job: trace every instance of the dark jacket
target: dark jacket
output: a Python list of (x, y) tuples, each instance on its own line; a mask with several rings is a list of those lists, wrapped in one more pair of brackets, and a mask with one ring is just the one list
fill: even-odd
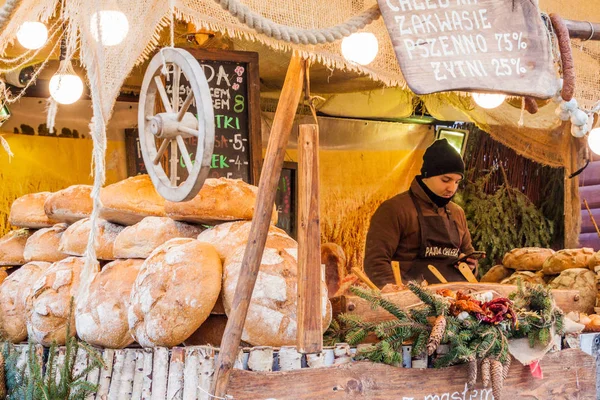
[[(382, 203), (372, 217), (366, 240), (364, 267), (365, 272), (374, 283), (381, 287), (385, 283), (394, 283), (391, 267), (391, 260), (402, 262), (412, 261), (417, 257), (420, 247), (420, 230), (415, 206), (408, 191), (405, 191)], [(448, 227), (452, 218), (456, 222), (461, 240), (460, 249), (462, 253), (469, 254), (474, 250), (463, 208), (452, 202), (445, 207), (438, 207), (427, 195), (415, 178), (410, 186), (421, 207), (424, 216), (441, 215)]]

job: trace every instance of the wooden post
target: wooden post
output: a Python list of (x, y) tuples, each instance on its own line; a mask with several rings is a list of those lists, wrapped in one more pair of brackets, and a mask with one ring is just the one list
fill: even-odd
[(298, 153), (299, 164), (298, 169), (299, 173), (298, 180), (299, 195), (298, 220), (298, 242), (297, 331), (297, 343), (298, 351), (302, 353), (317, 353), (322, 351), (322, 306), (321, 257), (319, 211), (319, 175), (318, 150), (319, 146), (318, 125), (314, 124), (306, 124), (299, 127)]
[(261, 261), (270, 223), (277, 186), (280, 176), (287, 145), (302, 91), (304, 74), (306, 63), (298, 54), (292, 55), (273, 122), (260, 180), (254, 215), (251, 226), (248, 243), (245, 250), (240, 274), (231, 308), (231, 312), (226, 326), (215, 372), (212, 391), (214, 396), (224, 397), (227, 387), (232, 367), (237, 356), (242, 332), (251, 298)]

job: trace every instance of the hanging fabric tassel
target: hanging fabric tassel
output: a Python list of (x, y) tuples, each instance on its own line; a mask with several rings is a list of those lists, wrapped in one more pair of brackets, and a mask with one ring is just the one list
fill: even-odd
[(1, 134), (0, 136), (0, 142), (2, 145), (2, 146), (7, 153), (8, 154), (9, 164), (11, 161), (14, 156), (14, 155), (12, 152), (8, 142), (6, 140)]
[(50, 133), (54, 132), (55, 121), (58, 108), (58, 103), (51, 97), (50, 96), (47, 100), (46, 106), (47, 118), (46, 124), (48, 129)]
[(518, 127), (520, 128), (524, 126), (524, 122), (525, 104), (525, 99), (526, 98), (522, 97), (522, 101), (520, 117), (518, 123)]

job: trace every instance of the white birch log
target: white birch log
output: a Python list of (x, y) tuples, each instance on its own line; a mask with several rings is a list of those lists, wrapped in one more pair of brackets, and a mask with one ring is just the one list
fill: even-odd
[(142, 391), (144, 376), (144, 352), (141, 350), (135, 350), (135, 361), (133, 381), (131, 399), (134, 400), (142, 400)]
[(350, 363), (352, 361), (349, 344), (345, 343), (337, 343), (334, 348), (334, 365)]
[(105, 349), (103, 355), (104, 368), (101, 368), (98, 386), (99, 384), (98, 390), (96, 394), (96, 400), (104, 400), (107, 398), (110, 385), (113, 368), (114, 350), (110, 349)]
[(268, 346), (258, 346), (252, 348), (249, 355), (248, 364), (249, 369), (253, 371), (272, 371), (273, 359), (273, 348)]
[(183, 396), (183, 400), (196, 400), (197, 398), (196, 392), (199, 384), (198, 355), (196, 347), (188, 347), (185, 354), (184, 381)]
[(65, 364), (66, 350), (67, 349), (63, 346), (62, 346), (58, 348), (57, 353), (55, 360), (56, 360), (55, 369), (56, 374), (55, 377), (55, 381), (57, 386), (60, 385), (61, 379), (61, 372)]
[(18, 354), (16, 365), (17, 371), (19, 371), (23, 370), (26, 376), (29, 376), (28, 359), (28, 352), (29, 354), (28, 346), (15, 346), (16, 350), (19, 355)]
[(132, 397), (133, 382), (136, 363), (136, 355), (137, 351), (133, 349), (124, 349), (125, 355), (121, 377), (121, 381), (118, 394), (118, 399), (131, 399)]
[(204, 346), (200, 346), (197, 351), (198, 359), (198, 373), (199, 377), (198, 392), (197, 398), (200, 400), (213, 400), (210, 395), (212, 381), (215, 369), (215, 353), (213, 347)]
[[(94, 385), (98, 385), (99, 383), (99, 379), (100, 375), (101, 367), (96, 367), (88, 372), (87, 379), (87, 381)], [(96, 393), (91, 393), (86, 396), (86, 400), (94, 400), (96, 396)], [(104, 361), (104, 358), (103, 353), (101, 353), (100, 355)]]
[(125, 351), (121, 349), (115, 350), (113, 370), (110, 384), (108, 396), (108, 400), (119, 400), (119, 392), (121, 383), (121, 379), (125, 357)]
[[(88, 357), (87, 353), (84, 348), (79, 347), (77, 351), (77, 354), (75, 359), (75, 363), (73, 367), (73, 379), (77, 379), (77, 378), (86, 368), (88, 364)], [(80, 379), (85, 379), (85, 377), (84, 377)]]
[(174, 347), (171, 351), (171, 358), (169, 368), (168, 380), (167, 399), (170, 400), (181, 400), (183, 397), (183, 375), (185, 356), (185, 349), (181, 347)]
[(142, 396), (142, 400), (151, 400), (152, 376), (152, 372), (154, 356), (152, 349), (143, 349), (143, 355), (144, 359), (143, 364), (143, 375)]
[(301, 369), (301, 362), (302, 354), (298, 352), (296, 346), (282, 346), (279, 351), (279, 368), (281, 371), (285, 371)]
[(169, 356), (168, 349), (163, 347), (154, 348), (154, 356), (152, 374), (152, 393), (151, 400), (165, 400), (167, 392), (167, 382), (169, 362)]
[(242, 370), (247, 369), (247, 359), (248, 355), (245, 354), (242, 348), (241, 347), (234, 363), (234, 368), (236, 369), (240, 369)]
[(307, 359), (307, 363), (309, 368), (320, 368), (325, 366), (325, 353), (322, 352), (320, 353), (306, 354)]
[(335, 360), (334, 350), (331, 348), (327, 349), (324, 349), (322, 353), (324, 354), (324, 365), (327, 366), (333, 365)]

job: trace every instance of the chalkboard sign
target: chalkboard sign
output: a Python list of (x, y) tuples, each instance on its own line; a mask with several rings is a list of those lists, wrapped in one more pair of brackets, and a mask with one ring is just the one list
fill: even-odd
[[(211, 91), (215, 120), (215, 141), (209, 178), (223, 177), (243, 180), (249, 183), (257, 184), (260, 172), (260, 164), (262, 157), (260, 126), (258, 53), (186, 49), (198, 60), (205, 74)], [(128, 162), (129, 175), (137, 175), (146, 171), (140, 151), (137, 136), (127, 139), (128, 155), (133, 161)], [(191, 90), (187, 77), (182, 73), (179, 78), (179, 108)], [(174, 69), (171, 65), (163, 83), (170, 98), (174, 89)], [(194, 163), (197, 138), (193, 137), (183, 140)], [(177, 175), (182, 182), (188, 175), (183, 159), (179, 153), (179, 159)], [(162, 162), (168, 175), (170, 154), (165, 154)], [(194, 101), (188, 111), (195, 114), (196, 108)]]
[(297, 232), (297, 163), (293, 162), (284, 162), (284, 163), (277, 189), (275, 202), (278, 214), (278, 221), (276, 226), (286, 231), (291, 237), (296, 238)]
[(476, 91), (494, 91), (545, 98), (552, 97), (556, 92), (558, 83), (552, 57), (547, 33), (540, 16), (537, 1), (527, 0), (378, 0), (381, 11), (403, 74), (411, 90), (420, 95), (443, 91), (461, 90)]

